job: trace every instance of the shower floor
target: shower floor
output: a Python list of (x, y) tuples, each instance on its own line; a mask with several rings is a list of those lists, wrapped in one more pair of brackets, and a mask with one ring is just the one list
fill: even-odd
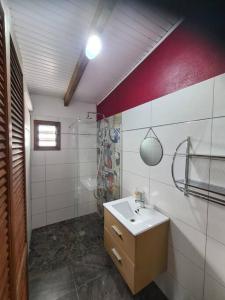
[(150, 285), (134, 297), (132, 295), (104, 249), (103, 244), (103, 222), (97, 214), (93, 214), (65, 221), (37, 229), (32, 231), (31, 247), (29, 261), (29, 291), (31, 300), (127, 300), (131, 299), (140, 300), (165, 300), (167, 299), (153, 282)]

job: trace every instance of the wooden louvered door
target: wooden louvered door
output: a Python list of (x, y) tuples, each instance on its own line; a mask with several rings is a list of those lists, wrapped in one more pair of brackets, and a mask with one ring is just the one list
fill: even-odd
[(11, 299), (10, 294), (10, 254), (9, 256), (10, 249), (9, 226), (9, 192), (8, 187), (9, 179), (8, 164), (9, 166), (8, 153), (8, 138), (9, 134), (8, 129), (8, 112), (7, 103), (6, 64), (5, 39), (4, 18), (4, 14), (0, 6), (0, 300), (6, 300)]
[(11, 224), (11, 256), (12, 260), (14, 300), (23, 300), (27, 299), (27, 245), (26, 222), (25, 172), (25, 160), (24, 127), (24, 109), (23, 76), (12, 39), (10, 39), (10, 88), (11, 94), (10, 111), (11, 133), (10, 153), (11, 175), (10, 185), (11, 197), (11, 210), (10, 214)]

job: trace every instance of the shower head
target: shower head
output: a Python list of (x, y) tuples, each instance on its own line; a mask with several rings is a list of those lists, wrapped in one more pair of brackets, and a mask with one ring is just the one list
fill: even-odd
[(88, 112), (87, 115), (87, 119), (92, 119), (94, 118), (90, 115), (101, 116), (105, 121), (105, 115), (101, 113), (95, 112)]

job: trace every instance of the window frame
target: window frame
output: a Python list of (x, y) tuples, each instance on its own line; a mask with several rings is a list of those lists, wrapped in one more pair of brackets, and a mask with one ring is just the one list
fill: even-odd
[[(37, 151), (57, 151), (61, 150), (61, 124), (60, 122), (52, 121), (38, 120), (34, 120), (34, 150)], [(56, 146), (39, 146), (38, 131), (38, 127), (39, 125), (54, 126), (56, 127)]]

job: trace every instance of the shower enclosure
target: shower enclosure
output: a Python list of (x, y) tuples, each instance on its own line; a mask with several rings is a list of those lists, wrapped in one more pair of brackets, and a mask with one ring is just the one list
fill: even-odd
[(73, 123), (70, 126), (75, 138), (75, 143), (77, 146), (75, 152), (75, 178), (75, 204), (76, 216), (79, 216), (91, 213), (97, 210), (100, 215), (103, 215), (103, 203), (120, 198), (121, 192), (121, 174), (120, 166), (121, 160), (121, 140), (120, 136), (121, 126), (121, 114), (106, 119), (104, 116), (99, 114), (102, 118), (101, 120), (96, 122), (97, 113), (93, 112), (89, 112), (86, 116), (78, 119)]

